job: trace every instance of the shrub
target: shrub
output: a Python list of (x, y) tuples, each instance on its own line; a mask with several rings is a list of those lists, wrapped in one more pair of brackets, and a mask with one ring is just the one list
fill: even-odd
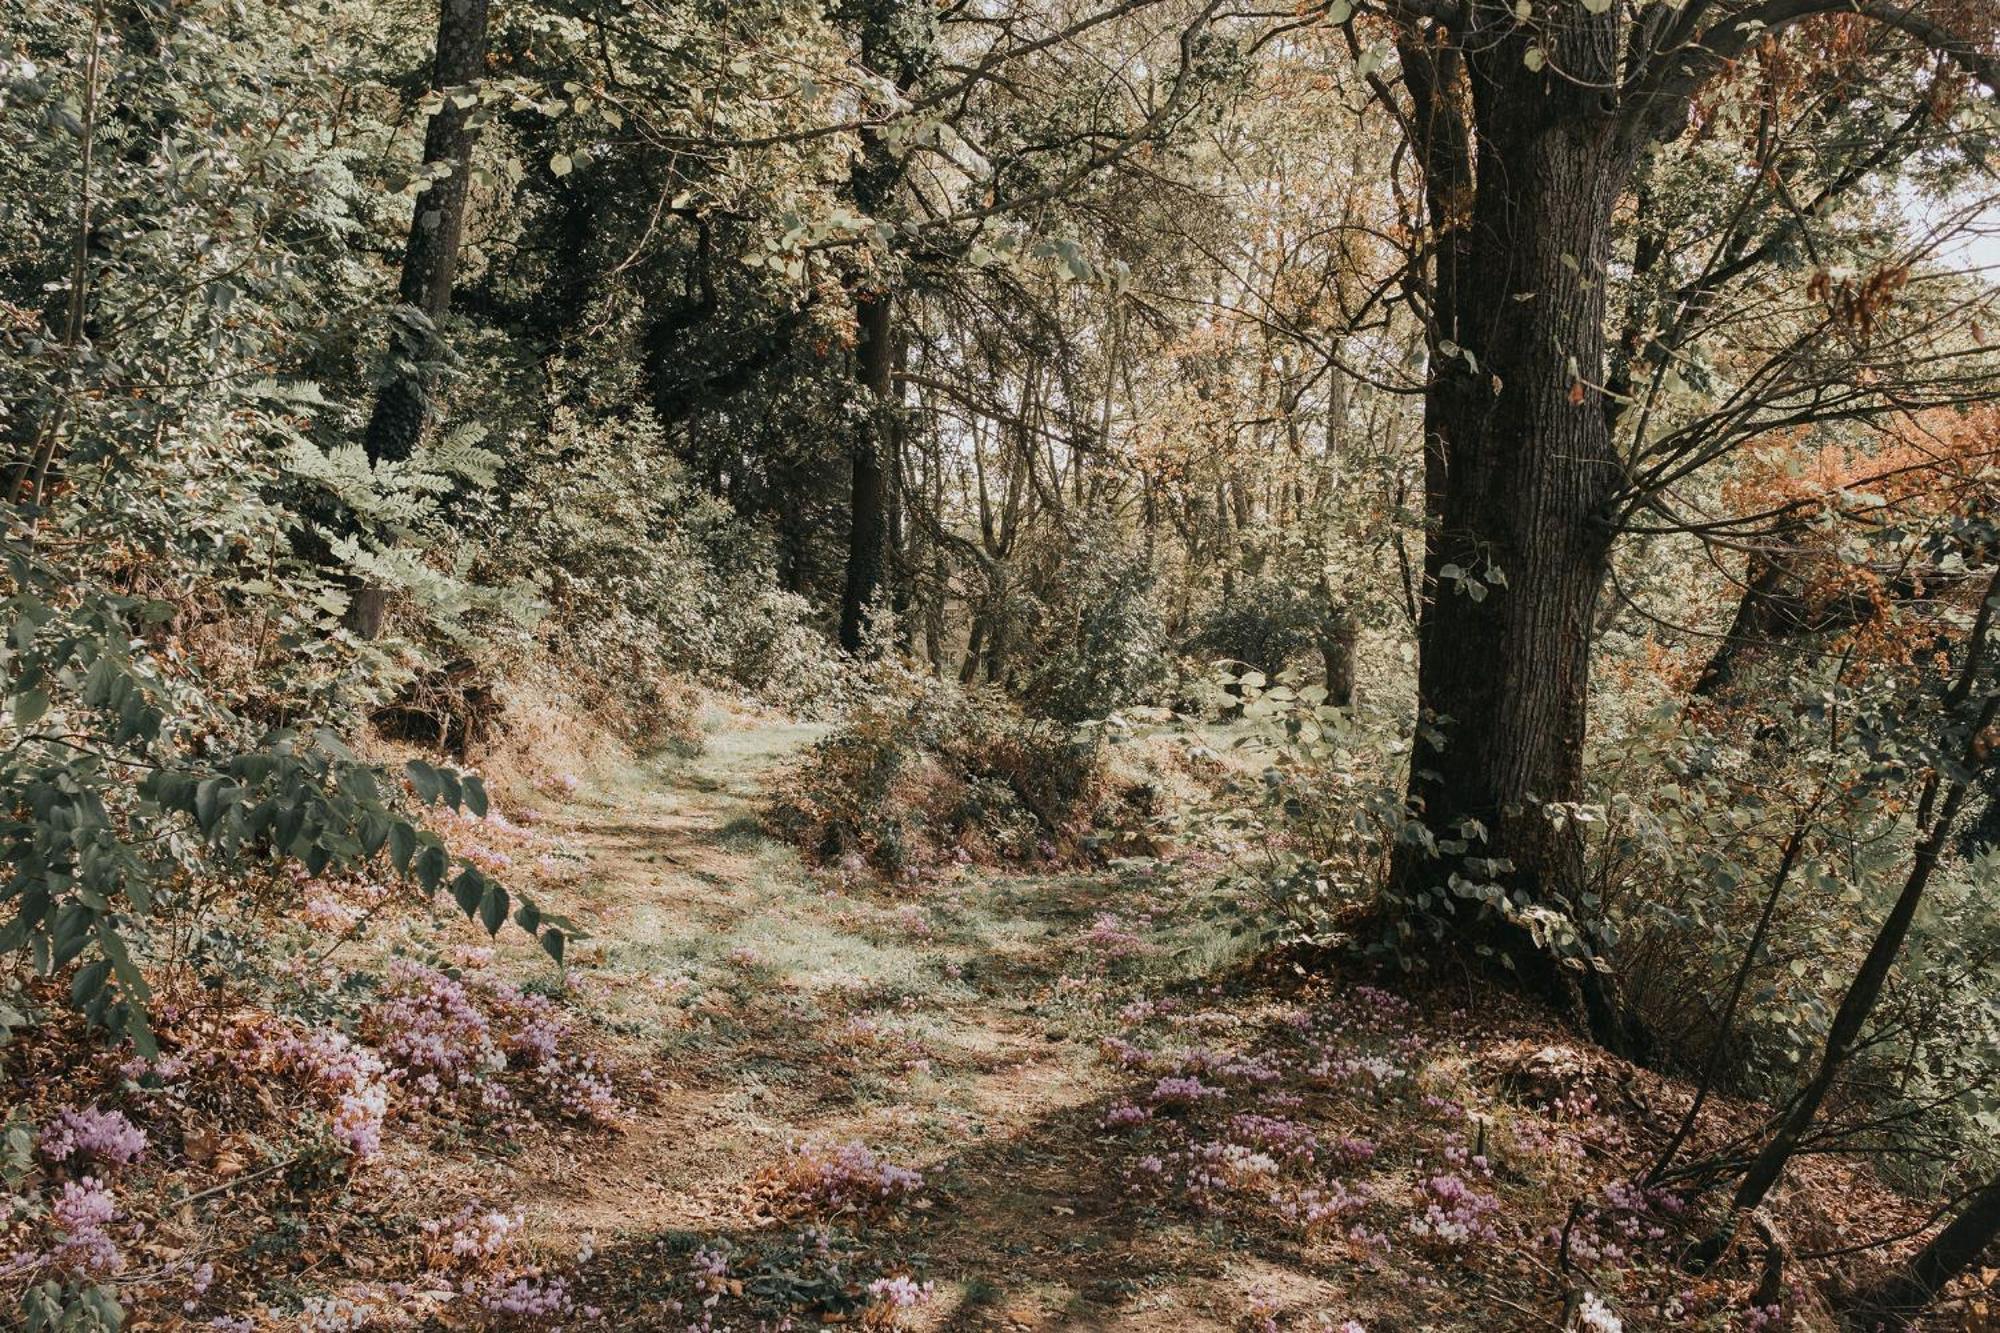
[(1100, 741), (1050, 720), (1031, 718), (997, 695), (910, 676), (903, 699), (871, 694), (836, 734), (819, 743), (787, 777), (767, 816), (772, 828), (824, 863), (870, 864), (893, 875), (950, 859), (1060, 860), (1085, 847), (1091, 818), (1109, 783)]
[(556, 407), (547, 441), (528, 453), (533, 460), (506, 489), (527, 499), (502, 507), (492, 520), (490, 580), (530, 580), (548, 607), (537, 633), (550, 656), (579, 670), (597, 695), (619, 701), (643, 717), (671, 710), (665, 683), (676, 674), (749, 690), (775, 704), (789, 707), (824, 697), (834, 659), (803, 598), (775, 589), (766, 543), (719, 501), (689, 484), (659, 425), (645, 412), (591, 419), (568, 407)]
[(1256, 578), (1240, 581), (1233, 594), (1207, 613), (1189, 646), (1203, 657), (1240, 663), (1273, 677), (1316, 645), (1327, 610), (1309, 588), (1287, 579)]
[(1061, 567), (1060, 596), (1042, 603), (1032, 638), (1032, 667), (1021, 684), (1022, 699), (1032, 711), (1060, 721), (1080, 722), (1153, 700), (1170, 678), (1166, 633), (1153, 598), (1155, 578), (1144, 564), (1118, 552), (1111, 542), (1079, 539)]

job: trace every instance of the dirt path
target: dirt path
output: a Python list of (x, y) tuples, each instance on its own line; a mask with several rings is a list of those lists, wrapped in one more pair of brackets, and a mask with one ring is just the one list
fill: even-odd
[[(868, 1228), (866, 1247), (937, 1283), (936, 1298), (906, 1322), (915, 1328), (1235, 1328), (1202, 1312), (1219, 1298), (1220, 1265), (1188, 1252), (1194, 1237), (1168, 1229), (1137, 1234), (1123, 1221), (1098, 1122), (1123, 1080), (1096, 1050), (1118, 1004), (1157, 977), (1089, 934), (1100, 913), (1135, 895), (1115, 874), (1020, 876), (963, 868), (906, 886), (811, 872), (759, 827), (758, 807), (780, 766), (819, 735), (815, 728), (761, 724), (716, 731), (699, 757), (652, 766), (571, 803), (556, 822), (592, 867), (577, 910), (592, 937), (577, 950), (592, 1007), (603, 1013), (626, 1060), (645, 1069), (629, 1131), (532, 1186), (521, 1202), (539, 1233), (561, 1247), (590, 1234), (622, 1302), (614, 1327), (687, 1327), (669, 1303), (696, 1247), (718, 1245), (748, 1255), (782, 1230), (761, 1214), (751, 1183), (799, 1142), (856, 1143), (925, 1174), (924, 1205), (904, 1218)], [(757, 1327), (717, 1311), (715, 1328)], [(1156, 963), (1164, 950), (1133, 946)]]
[[(1747, 1328), (1742, 1271), (1694, 1287), (1674, 1257), (1683, 1200), (1632, 1201), (1650, 1143), (1619, 1108), (1638, 1107), (1641, 1125), (1670, 1121), (1679, 1089), (1575, 1045), (1544, 1011), (1469, 975), (1436, 977), (1428, 988), (1334, 955), (1291, 969), (1278, 952), (1249, 963), (1269, 910), (1258, 898), (1219, 904), (1218, 881), (1237, 846), (1066, 874), (959, 865), (897, 883), (811, 869), (763, 831), (757, 815), (787, 761), (820, 733), (738, 719), (716, 730), (702, 756), (620, 775), (549, 820), (592, 868), (570, 905), (592, 934), (578, 949), (579, 1012), (598, 1015), (634, 1113), (622, 1136), (551, 1138), (546, 1168), (528, 1151), (513, 1159), (514, 1196), (558, 1264), (590, 1244), (576, 1284), (619, 1330), (789, 1330), (856, 1319), (876, 1279), (932, 1283), (929, 1298), (885, 1321), (878, 1293), (870, 1329), (1237, 1331), (1241, 1333), (1517, 1333), (1563, 1325), (1583, 1283), (1617, 1303), (1633, 1328)], [(797, 1207), (813, 1159), (880, 1183), (880, 1164), (922, 1172), (921, 1190), (886, 1207)]]

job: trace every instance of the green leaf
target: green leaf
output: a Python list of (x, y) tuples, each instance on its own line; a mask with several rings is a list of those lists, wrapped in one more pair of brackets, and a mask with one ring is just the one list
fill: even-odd
[(16, 726), (23, 728), (31, 726), (47, 713), (51, 703), (47, 693), (39, 689), (32, 689), (13, 697), (13, 713)]
[(411, 824), (399, 820), (391, 824), (388, 831), (387, 840), (392, 863), (399, 873), (408, 874), (418, 844), (417, 831)]
[(226, 784), (224, 778), (212, 777), (201, 781), (196, 787), (194, 813), (197, 823), (204, 834), (212, 835), (219, 819), (222, 803), (222, 795)]
[(113, 964), (108, 958), (98, 958), (79, 968), (72, 980), (70, 991), (72, 1006), (81, 1009), (102, 994)]
[(564, 962), (565, 940), (563, 932), (557, 929), (549, 929), (542, 934), (540, 941), (542, 947), (556, 963), (560, 964)]
[(490, 935), (496, 935), (506, 920), (509, 905), (508, 896), (498, 883), (488, 882), (480, 908), (480, 919)]
[(437, 802), (441, 788), (439, 771), (424, 761), (412, 759), (405, 766), (405, 771), (420, 801), (428, 806)]
[(481, 907), (486, 895), (486, 880), (475, 868), (467, 867), (453, 880), (452, 893), (455, 901), (468, 918), (472, 917)]
[(415, 859), (413, 868), (415, 876), (427, 892), (435, 892), (442, 882), (448, 863), (448, 858), (442, 846), (434, 844), (422, 849)]

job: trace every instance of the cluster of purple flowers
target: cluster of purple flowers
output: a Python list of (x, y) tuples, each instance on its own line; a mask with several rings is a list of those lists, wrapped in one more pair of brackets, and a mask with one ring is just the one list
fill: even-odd
[(1118, 1129), (1127, 1128), (1144, 1123), (1151, 1118), (1151, 1111), (1127, 1101), (1122, 1101), (1110, 1107), (1100, 1122), (1101, 1127), (1109, 1129)]
[(1430, 1176), (1422, 1184), (1423, 1211), (1409, 1219), (1407, 1226), (1412, 1233), (1452, 1247), (1458, 1247), (1493, 1238), (1494, 1234), (1490, 1218), (1500, 1207), (1497, 1197), (1473, 1186), (1455, 1172)]
[(467, 1205), (451, 1218), (427, 1220), (422, 1224), (427, 1258), (434, 1268), (459, 1269), (485, 1264), (504, 1255), (519, 1237), (524, 1224), (521, 1215)]
[(537, 1322), (559, 1318), (577, 1311), (568, 1279), (560, 1276), (544, 1276), (531, 1273), (488, 1280), (472, 1284), (471, 1293), (486, 1314), (511, 1322)]
[(511, 1072), (524, 1080), (538, 1101), (571, 1118), (598, 1125), (615, 1124), (622, 1109), (609, 1079), (590, 1057), (567, 1057), (561, 1052), (571, 1030), (563, 1012), (551, 999), (496, 980), (463, 980), (438, 969), (404, 959), (392, 963), (384, 998), (366, 1016), (369, 1027), (380, 1034), (381, 1051), (417, 1104), (436, 1106), (456, 1102), (503, 1119), (526, 1112), (496, 1076)]
[(124, 1268), (124, 1255), (109, 1230), (117, 1216), (116, 1202), (108, 1188), (94, 1175), (63, 1182), (61, 1194), (50, 1203), (50, 1220), (59, 1235), (51, 1260), (60, 1268), (100, 1276), (114, 1275)]
[(301, 1080), (328, 1108), (333, 1136), (356, 1160), (368, 1160), (381, 1152), (383, 1125), (389, 1110), (388, 1069), (378, 1054), (330, 1028), (298, 1028), (273, 1022), (244, 1028), (235, 1057), (240, 1064), (259, 1066), (268, 1064)]
[(1129, 958), (1145, 952), (1147, 947), (1143, 938), (1116, 913), (1105, 912), (1097, 915), (1090, 926), (1081, 936), (1081, 946), (1087, 951), (1107, 961)]
[(1148, 1100), (1158, 1107), (1194, 1107), (1206, 1100), (1221, 1098), (1227, 1095), (1225, 1089), (1204, 1084), (1198, 1077), (1177, 1075), (1160, 1078), (1148, 1095)]
[(474, 1001), (468, 986), (438, 970), (400, 958), (390, 964), (386, 998), (370, 1013), (370, 1025), (381, 1034), (380, 1048), (385, 1058), (402, 1072), (405, 1090), (420, 1100), (434, 1100), (483, 1081), (486, 1076), (506, 1067), (506, 1057), (494, 1038), (486, 1012)]
[(932, 1299), (935, 1289), (934, 1283), (926, 1282), (920, 1284), (909, 1277), (902, 1275), (875, 1279), (866, 1288), (872, 1301), (891, 1310), (911, 1309), (927, 1303)]
[(922, 1172), (890, 1162), (860, 1142), (835, 1143), (813, 1140), (791, 1146), (784, 1162), (765, 1178), (787, 1211), (823, 1215), (851, 1212), (876, 1212), (914, 1198), (923, 1188)]
[(137, 1160), (147, 1149), (147, 1135), (118, 1110), (65, 1107), (43, 1127), (37, 1146), (50, 1163), (67, 1164), (79, 1157), (101, 1165), (128, 1165)]

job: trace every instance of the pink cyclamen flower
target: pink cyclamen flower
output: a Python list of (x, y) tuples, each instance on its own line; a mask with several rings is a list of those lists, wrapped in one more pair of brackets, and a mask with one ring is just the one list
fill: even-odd
[(37, 1146), (50, 1162), (65, 1163), (76, 1157), (85, 1157), (98, 1164), (127, 1166), (142, 1155), (147, 1148), (147, 1135), (117, 1110), (63, 1108), (43, 1129)]

